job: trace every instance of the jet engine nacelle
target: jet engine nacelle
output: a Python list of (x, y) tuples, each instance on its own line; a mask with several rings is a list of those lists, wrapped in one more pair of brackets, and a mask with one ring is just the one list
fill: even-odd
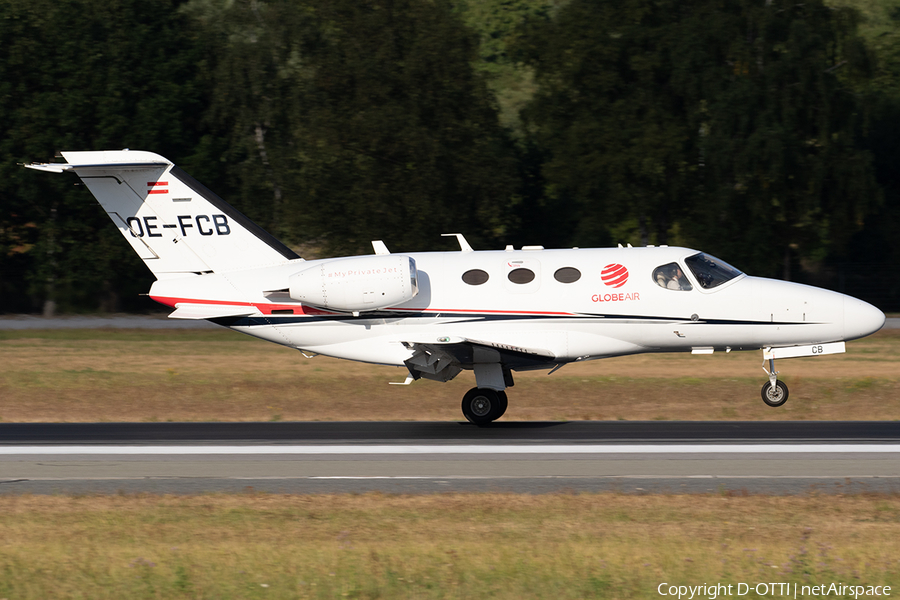
[(418, 293), (416, 262), (410, 257), (398, 255), (378, 255), (326, 261), (292, 275), (288, 279), (290, 297), (303, 303), (332, 310), (354, 312), (375, 310), (399, 304), (411, 299)]

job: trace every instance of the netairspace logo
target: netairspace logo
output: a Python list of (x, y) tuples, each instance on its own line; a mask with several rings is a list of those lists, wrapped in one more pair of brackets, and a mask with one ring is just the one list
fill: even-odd
[(711, 600), (722, 597), (741, 597), (753, 592), (757, 597), (800, 598), (811, 596), (819, 597), (824, 596), (847, 597), (857, 599), (861, 597), (891, 596), (891, 586), (851, 585), (840, 583), (813, 585), (799, 585), (795, 583), (785, 582), (768, 583), (706, 584), (694, 586), (674, 585), (664, 582), (658, 586), (657, 591), (660, 596), (670, 596), (679, 600), (685, 599), (704, 598)]

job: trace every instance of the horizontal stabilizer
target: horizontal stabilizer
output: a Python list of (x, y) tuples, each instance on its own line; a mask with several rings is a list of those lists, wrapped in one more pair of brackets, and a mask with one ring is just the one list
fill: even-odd
[(24, 165), (27, 168), (42, 171), (58, 173), (69, 172), (86, 173), (92, 171), (110, 171), (113, 167), (117, 170), (143, 170), (164, 169), (172, 163), (164, 162), (143, 162), (141, 163), (113, 163), (80, 165), (61, 163), (36, 163)]
[(183, 303), (176, 305), (176, 310), (168, 315), (170, 318), (195, 320), (210, 319), (224, 317), (233, 317), (253, 315), (259, 312), (254, 306), (243, 306), (212, 304)]

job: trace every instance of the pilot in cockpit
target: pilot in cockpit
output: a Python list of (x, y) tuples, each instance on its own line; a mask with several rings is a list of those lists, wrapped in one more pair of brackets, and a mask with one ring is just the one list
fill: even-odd
[(657, 268), (654, 274), (657, 284), (661, 287), (672, 290), (687, 291), (692, 290), (692, 286), (685, 276), (680, 267), (676, 262)]
[(679, 266), (675, 265), (671, 272), (671, 276), (667, 283), (666, 287), (669, 289), (680, 290), (690, 290), (691, 286), (685, 277)]

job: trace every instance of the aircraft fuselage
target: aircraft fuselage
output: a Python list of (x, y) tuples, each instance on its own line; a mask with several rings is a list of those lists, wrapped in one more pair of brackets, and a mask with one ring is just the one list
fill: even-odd
[[(402, 343), (412, 341), (436, 342), (442, 338), (476, 338), (522, 350), (541, 349), (553, 354), (547, 365), (646, 352), (754, 350), (766, 347), (829, 343), (864, 337), (882, 326), (885, 316), (874, 307), (854, 298), (819, 288), (741, 274), (715, 287), (706, 289), (683, 261), (698, 251), (674, 247), (409, 253), (418, 270), (418, 295), (401, 305), (355, 314), (308, 307), (270, 290), (286, 290), (290, 275), (325, 261), (294, 261), (274, 267), (205, 275), (195, 278), (156, 281), (150, 296), (170, 306), (213, 299), (219, 302), (251, 303), (259, 315), (218, 319), (221, 323), (248, 334), (312, 353), (374, 363), (402, 366), (412, 352)], [(653, 278), (654, 270), (673, 263), (680, 267), (691, 289), (668, 289)], [(621, 266), (619, 279), (605, 281), (601, 273), (612, 264)], [(476, 284), (464, 282), (464, 275), (473, 271), (485, 273), (488, 280)], [(518, 269), (520, 277), (509, 276)]]

